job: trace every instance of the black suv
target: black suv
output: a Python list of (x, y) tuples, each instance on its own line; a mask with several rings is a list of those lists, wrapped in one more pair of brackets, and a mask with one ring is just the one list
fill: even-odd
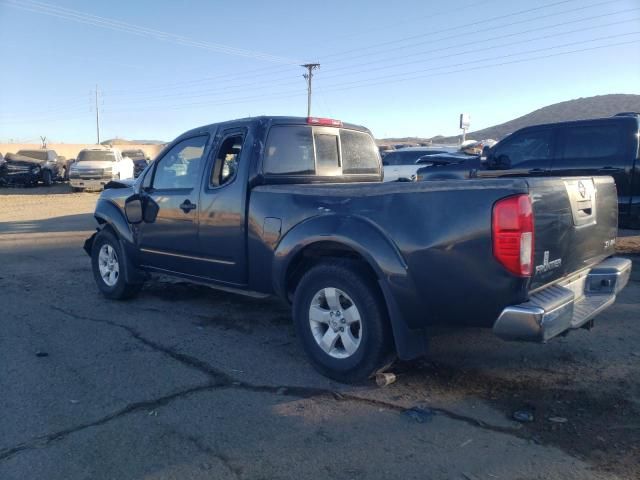
[(619, 220), (621, 226), (640, 228), (640, 113), (622, 113), (612, 117), (532, 126), (521, 129), (508, 136), (486, 152), (486, 159), (481, 161), (476, 157), (464, 162), (435, 162), (418, 170), (416, 178), (420, 181), (448, 178), (489, 178), (509, 176), (586, 176), (609, 175), (614, 178), (618, 192)]

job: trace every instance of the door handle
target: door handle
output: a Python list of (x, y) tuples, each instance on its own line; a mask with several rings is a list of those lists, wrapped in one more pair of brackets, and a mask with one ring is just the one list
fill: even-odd
[(197, 207), (197, 205), (193, 203), (191, 203), (189, 199), (187, 199), (179, 206), (180, 210), (181, 208), (185, 214), (189, 212)]
[(608, 166), (606, 167), (601, 168), (597, 171), (604, 172), (616, 172), (621, 170), (620, 168)]

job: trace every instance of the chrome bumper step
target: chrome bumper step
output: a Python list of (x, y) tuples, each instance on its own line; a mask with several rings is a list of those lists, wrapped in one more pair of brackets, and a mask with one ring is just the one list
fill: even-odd
[(631, 260), (617, 257), (607, 259), (579, 276), (571, 278), (559, 284), (551, 286), (532, 295), (527, 302), (505, 308), (493, 326), (494, 333), (503, 339), (525, 341), (544, 342), (568, 330), (582, 327), (605, 309), (614, 303), (617, 293), (625, 287), (629, 280), (632, 264)]

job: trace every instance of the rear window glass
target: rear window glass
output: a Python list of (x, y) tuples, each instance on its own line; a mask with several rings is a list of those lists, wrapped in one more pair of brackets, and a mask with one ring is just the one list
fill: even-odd
[[(365, 133), (343, 129), (329, 129), (323, 127), (314, 133), (312, 127), (304, 126), (275, 126), (270, 129), (264, 157), (264, 174), (291, 175), (300, 175), (315, 174), (326, 176), (345, 174), (377, 174), (379, 170), (379, 154), (376, 146), (371, 136)], [(315, 140), (315, 155), (314, 152), (314, 138)]]
[(80, 152), (77, 158), (77, 162), (90, 161), (114, 161), (116, 160), (114, 152), (108, 151), (92, 151), (86, 150)]
[(597, 158), (608, 157), (623, 154), (626, 143), (622, 137), (624, 130), (617, 125), (592, 125), (594, 126), (571, 127), (564, 129), (561, 155), (564, 158)]
[(268, 138), (264, 161), (264, 170), (266, 174), (313, 174), (315, 171), (315, 165), (313, 149), (313, 142), (311, 128), (307, 127), (286, 127), (274, 127), (270, 130)]
[(319, 134), (315, 134), (316, 160), (316, 165), (317, 173), (321, 175), (338, 175), (341, 173), (337, 170), (339, 166), (339, 149), (338, 142), (339, 138), (337, 135)]
[(374, 142), (369, 135), (364, 133), (350, 130), (342, 129), (340, 133), (342, 148), (342, 152), (343, 174), (377, 174), (379, 167), (378, 153)]
[(42, 150), (21, 150), (16, 153), (20, 155), (21, 155), (40, 160), (47, 160), (47, 152)]

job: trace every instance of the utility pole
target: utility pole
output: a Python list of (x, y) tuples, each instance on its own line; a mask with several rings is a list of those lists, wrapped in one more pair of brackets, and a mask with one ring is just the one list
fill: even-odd
[(307, 105), (307, 117), (311, 117), (311, 106), (312, 86), (313, 70), (321, 68), (319, 63), (310, 63), (308, 64), (304, 64), (300, 66), (307, 69), (307, 73), (303, 74), (303, 76), (307, 81), (308, 98)]
[(95, 101), (96, 121), (97, 139), (97, 143), (99, 146), (100, 142), (100, 131), (99, 118), (98, 97), (98, 86), (96, 83), (95, 96)]

